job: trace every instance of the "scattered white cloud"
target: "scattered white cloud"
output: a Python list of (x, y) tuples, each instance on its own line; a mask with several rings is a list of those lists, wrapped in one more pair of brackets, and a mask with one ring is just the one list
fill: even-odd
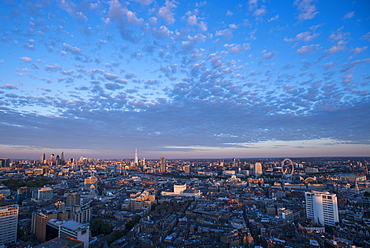
[(162, 18), (169, 24), (173, 24), (175, 21), (173, 10), (177, 7), (177, 2), (173, 0), (166, 0), (165, 2), (165, 6), (161, 7), (160, 8), (158, 12), (158, 16)]
[(298, 17), (299, 21), (300, 20), (304, 21), (313, 19), (319, 12), (317, 11), (317, 7), (313, 4), (314, 0), (295, 0), (294, 3), (295, 7), (296, 5), (299, 12)]
[(311, 45), (303, 46), (295, 51), (299, 54), (312, 54), (316, 52), (320, 47), (320, 45), (318, 44), (313, 44)]
[(310, 33), (312, 32), (305, 31), (307, 32), (303, 32), (296, 35), (295, 38), (284, 38), (284, 41), (286, 41), (290, 42), (302, 40), (307, 41), (305, 42), (311, 41), (318, 36), (320, 35), (318, 33), (312, 34)]
[(280, 16), (278, 15), (274, 15), (276, 16), (272, 17), (268, 20), (269, 22), (273, 21), (278, 20)]
[(355, 12), (354, 11), (347, 13), (344, 17), (344, 19), (349, 19), (354, 17)]
[(32, 62), (32, 59), (28, 57), (21, 57), (21, 59), (25, 62)]

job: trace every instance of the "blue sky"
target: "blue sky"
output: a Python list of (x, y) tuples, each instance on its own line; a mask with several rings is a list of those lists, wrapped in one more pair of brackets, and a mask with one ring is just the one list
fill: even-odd
[(0, 157), (21, 158), (39, 158), (42, 153), (65, 153), (67, 157), (86, 156), (96, 158), (133, 158), (135, 149), (139, 149), (139, 158), (222, 158), (328, 156), (370, 156), (370, 150), (370, 85), (370, 2), (366, 0), (356, 1), (322, 1), (304, 0), (282, 1), (265, 0), (233, 1), (157, 1), (153, 0), (113, 1), (42, 1), (8, 1), (0, 2)]

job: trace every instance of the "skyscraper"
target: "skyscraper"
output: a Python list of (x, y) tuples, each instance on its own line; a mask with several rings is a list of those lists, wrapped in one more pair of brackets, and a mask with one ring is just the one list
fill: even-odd
[(45, 163), (45, 153), (43, 153), (40, 159), (40, 163), (43, 164)]
[(1, 228), (0, 235), (0, 244), (15, 243), (17, 240), (17, 233), (18, 217), (18, 213), (19, 209), (17, 205), (10, 205), (6, 206), (0, 207), (0, 224)]
[(162, 173), (166, 172), (166, 161), (164, 157), (161, 157), (160, 160), (160, 172)]
[(337, 202), (337, 198), (336, 194), (332, 194), (328, 192), (323, 192), (314, 191), (305, 193), (306, 205), (306, 217), (313, 220), (315, 224), (335, 226), (335, 223), (339, 222), (338, 206)]
[(255, 170), (253, 172), (255, 176), (261, 176), (263, 173), (262, 167), (262, 163), (258, 162), (256, 162), (253, 169)]
[(55, 156), (56, 155), (52, 154), (50, 156), (50, 166), (54, 165), (55, 160)]
[(135, 159), (134, 160), (135, 166), (138, 166), (139, 164), (138, 154), (138, 150), (136, 148), (135, 153)]
[(73, 193), (69, 194), (66, 198), (66, 206), (68, 207), (72, 207), (78, 205), (80, 205), (81, 201), (81, 197), (79, 193)]
[(61, 155), (61, 165), (65, 165), (65, 159), (64, 152), (62, 152)]

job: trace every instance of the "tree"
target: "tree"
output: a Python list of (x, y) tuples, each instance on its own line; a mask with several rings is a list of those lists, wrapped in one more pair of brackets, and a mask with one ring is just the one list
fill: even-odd
[(94, 219), (92, 224), (91, 225), (91, 230), (92, 236), (96, 236), (102, 234), (106, 234), (104, 235), (111, 233), (113, 229), (113, 226), (112, 226), (108, 223), (104, 221), (104, 220), (100, 218), (95, 218), (97, 219)]

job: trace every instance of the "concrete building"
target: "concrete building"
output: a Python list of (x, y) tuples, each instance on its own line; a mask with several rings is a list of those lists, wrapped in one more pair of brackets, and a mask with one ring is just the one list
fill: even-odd
[(328, 192), (323, 192), (314, 191), (305, 193), (306, 205), (306, 217), (313, 220), (315, 224), (335, 226), (335, 223), (339, 222), (338, 206), (336, 194), (332, 194)]
[(162, 173), (166, 172), (167, 166), (167, 165), (166, 161), (164, 157), (161, 157), (160, 160), (160, 172)]
[(17, 240), (17, 233), (18, 217), (19, 207), (16, 205), (10, 205), (6, 206), (0, 207), (0, 225), (1, 229), (0, 234), (0, 244), (4, 245), (10, 243), (15, 243)]
[(53, 218), (53, 219), (64, 220), (68, 219), (68, 212), (61, 212), (53, 211), (55, 212), (47, 211), (45, 212), (36, 212), (32, 213), (31, 228), (31, 233), (35, 235), (36, 240), (40, 241), (41, 242), (45, 242), (46, 238), (46, 226), (49, 220)]
[(79, 193), (73, 193), (69, 194), (66, 198), (66, 206), (68, 207), (77, 206), (75, 205), (80, 205), (81, 201), (81, 197)]
[(262, 175), (263, 173), (262, 167), (262, 163), (258, 162), (256, 162), (253, 167), (253, 175), (258, 177)]
[(53, 189), (50, 187), (44, 187), (42, 188), (41, 188), (36, 192), (37, 194), (35, 198), (38, 200), (48, 200), (52, 198), (53, 196)]
[(50, 238), (55, 238), (56, 236), (63, 239), (73, 239), (81, 241), (84, 243), (83, 247), (88, 248), (89, 246), (89, 225), (82, 224), (74, 221), (72, 220), (64, 221), (59, 221), (55, 219), (50, 219), (47, 224), (48, 235), (46, 235)]

